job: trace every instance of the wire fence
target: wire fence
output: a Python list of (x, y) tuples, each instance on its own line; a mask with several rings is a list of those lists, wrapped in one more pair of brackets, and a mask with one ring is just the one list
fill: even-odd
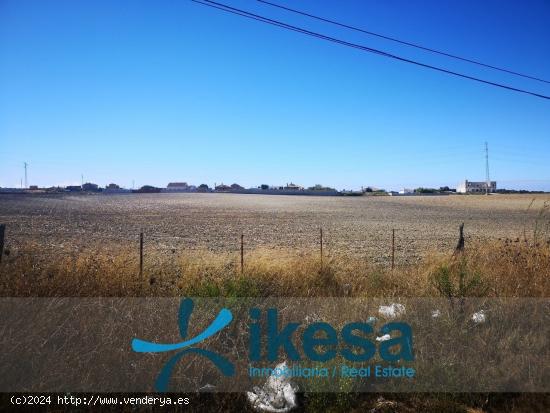
[[(228, 233), (204, 232), (198, 237), (192, 234), (178, 236), (156, 232), (152, 230), (135, 232), (129, 231), (114, 233), (98, 233), (87, 229), (67, 231), (32, 231), (25, 227), (0, 225), (0, 245), (2, 250), (12, 246), (16, 248), (30, 243), (51, 253), (65, 254), (69, 251), (77, 252), (86, 249), (95, 250), (99, 253), (107, 249), (115, 254), (119, 245), (134, 251), (140, 262), (140, 272), (143, 268), (144, 255), (161, 252), (172, 254), (204, 249), (215, 252), (231, 253), (240, 258), (241, 271), (244, 266), (245, 255), (251, 251), (259, 248), (282, 249), (299, 252), (308, 251), (319, 255), (322, 264), (324, 257), (329, 258), (336, 254), (346, 254), (364, 258), (370, 261), (385, 264), (392, 267), (417, 261), (428, 252), (453, 253), (459, 242), (459, 227), (454, 227), (454, 234), (421, 234), (415, 229), (404, 229), (385, 227), (359, 237), (357, 233), (345, 236), (340, 232), (333, 232), (322, 227), (315, 227), (303, 232), (274, 237), (270, 234), (263, 235), (249, 231)], [(465, 244), (493, 238), (470, 234), (466, 232), (464, 239)], [(0, 257), (4, 255), (0, 250)]]

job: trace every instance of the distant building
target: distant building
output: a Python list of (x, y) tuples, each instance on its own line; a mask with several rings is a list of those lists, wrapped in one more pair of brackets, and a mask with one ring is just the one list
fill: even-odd
[(487, 182), (476, 182), (465, 180), (458, 184), (456, 191), (458, 193), (477, 193), (496, 192), (497, 185), (496, 181), (491, 181), (488, 187)]
[(71, 192), (80, 192), (82, 189), (83, 188), (79, 185), (70, 185), (65, 187), (65, 190)]
[(298, 190), (302, 190), (305, 189), (301, 186), (295, 184), (291, 182), (291, 183), (286, 185), (283, 189), (286, 190), (294, 190), (294, 191)]
[(37, 190), (39, 189), (37, 185), (30, 185), (29, 188), (29, 190)]
[(168, 184), (166, 188), (166, 192), (187, 192), (191, 191), (191, 187), (186, 183), (188, 182), (172, 182)]
[(45, 188), (45, 191), (49, 193), (60, 193), (64, 191), (64, 188), (58, 186), (56, 187), (52, 186), (52, 187)]
[(222, 183), (222, 184), (215, 186), (215, 188), (214, 188), (216, 192), (227, 192), (231, 191), (231, 187)]
[(105, 187), (104, 193), (109, 194), (114, 194), (127, 193), (131, 192), (131, 190), (122, 188), (119, 185), (112, 183)]
[(313, 186), (306, 189), (309, 191), (335, 191), (335, 189), (330, 187), (324, 186), (320, 184), (317, 184)]
[(84, 191), (88, 191), (95, 192), (99, 190), (99, 188), (97, 184), (91, 183), (84, 183), (82, 186), (82, 190)]
[(414, 194), (414, 190), (413, 189), (405, 188), (399, 191), (400, 196), (401, 195), (405, 195)]
[(21, 188), (16, 188), (0, 187), (0, 193), (21, 193), (25, 191), (25, 189)]

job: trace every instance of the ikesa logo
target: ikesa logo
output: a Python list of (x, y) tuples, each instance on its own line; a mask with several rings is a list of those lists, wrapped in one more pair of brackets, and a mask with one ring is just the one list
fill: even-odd
[[(160, 392), (168, 391), (169, 381), (174, 368), (178, 361), (184, 356), (191, 353), (199, 354), (210, 360), (221, 372), (224, 376), (234, 376), (234, 365), (225, 358), (217, 353), (192, 346), (197, 344), (214, 335), (224, 328), (232, 321), (233, 317), (230, 310), (224, 308), (207, 328), (199, 334), (192, 338), (178, 343), (165, 344), (149, 342), (134, 338), (131, 343), (132, 349), (136, 352), (150, 352), (154, 353), (180, 350), (167, 361), (159, 374), (155, 383), (155, 389)], [(193, 310), (194, 304), (192, 300), (188, 298), (182, 300), (179, 310), (178, 319), (179, 329), (181, 338), (185, 339), (187, 336), (189, 320)]]
[[(352, 322), (344, 325), (339, 332), (327, 322), (316, 322), (309, 324), (299, 335), (300, 323), (292, 322), (279, 328), (278, 309), (270, 308), (265, 311), (265, 327), (262, 327), (263, 316), (261, 309), (253, 308), (248, 311), (251, 321), (248, 326), (249, 334), (249, 352), (248, 357), (250, 361), (265, 361), (274, 362), (279, 359), (281, 349), (288, 359), (294, 361), (302, 361), (302, 354), (311, 361), (322, 362), (330, 361), (339, 355), (349, 362), (362, 362), (370, 360), (378, 353), (381, 359), (390, 362), (402, 360), (410, 361), (414, 359), (411, 327), (407, 323), (393, 322), (383, 325), (379, 332), (383, 335), (389, 334), (394, 337), (376, 344), (367, 337), (374, 334), (373, 326), (365, 322)], [(178, 351), (165, 364), (161, 370), (155, 384), (156, 391), (167, 391), (172, 371), (180, 359), (190, 353), (198, 354), (209, 360), (226, 376), (235, 376), (235, 367), (227, 358), (215, 352), (194, 346), (219, 332), (232, 322), (233, 316), (229, 309), (223, 308), (209, 326), (195, 337), (186, 340), (189, 322), (194, 306), (192, 299), (188, 298), (181, 301), (178, 320), (180, 335), (184, 340), (178, 343), (156, 343), (134, 338), (131, 343), (132, 349), (136, 352), (156, 353)], [(395, 336), (395, 331), (400, 334)], [(294, 340), (299, 336), (300, 340)]]
[[(377, 348), (373, 341), (365, 337), (374, 333), (372, 326), (365, 322), (354, 322), (344, 325), (340, 332), (325, 322), (315, 322), (307, 326), (301, 334), (301, 347), (306, 358), (312, 361), (324, 362), (332, 360), (339, 354), (346, 360), (354, 362), (361, 362), (369, 360), (376, 355)], [(297, 361), (302, 359), (293, 339), (301, 325), (295, 322), (286, 324), (283, 328), (278, 329), (278, 309), (271, 308), (266, 311), (266, 317), (267, 325), (264, 332), (260, 324), (262, 316), (261, 310), (253, 307), (250, 311), (250, 316), (254, 321), (249, 324), (249, 360), (254, 361), (266, 360), (273, 362), (278, 359), (279, 349), (283, 349), (290, 360)], [(413, 360), (412, 337), (412, 330), (408, 324), (400, 322), (393, 322), (384, 325), (379, 332), (383, 335), (400, 331), (400, 336), (383, 341), (379, 344), (378, 351), (381, 358), (386, 361)], [(266, 348), (262, 351), (262, 338), (265, 334)]]

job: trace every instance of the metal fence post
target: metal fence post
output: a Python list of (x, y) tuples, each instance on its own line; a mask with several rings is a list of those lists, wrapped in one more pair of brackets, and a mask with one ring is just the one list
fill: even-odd
[(143, 232), (140, 232), (140, 240), (139, 251), (140, 259), (139, 257), (140, 275), (140, 279), (143, 275), (143, 245), (144, 241)]
[(241, 234), (241, 242), (240, 246), (241, 260), (241, 274), (245, 273), (244, 272), (244, 234)]
[(391, 265), (391, 269), (394, 270), (395, 264), (395, 229), (392, 229), (392, 252)]
[(0, 224), (0, 263), (1, 263), (4, 250), (4, 246), (5, 228), (5, 224)]
[(464, 230), (464, 223), (461, 223), (459, 227), (459, 239), (457, 245), (455, 249), (455, 253), (461, 252), (464, 250), (465, 242), (463, 230)]
[(321, 269), (323, 266), (323, 230), (321, 226), (320, 231), (320, 257)]

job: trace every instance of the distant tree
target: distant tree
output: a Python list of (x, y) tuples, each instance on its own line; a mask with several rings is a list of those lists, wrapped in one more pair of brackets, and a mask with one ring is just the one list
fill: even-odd
[(155, 187), (150, 185), (143, 185), (138, 191), (138, 192), (143, 193), (156, 193), (160, 192), (160, 188)]
[(324, 186), (320, 184), (316, 184), (315, 186), (309, 187), (308, 186), (308, 190), (315, 191), (334, 191), (335, 189), (330, 187)]
[(433, 188), (427, 188), (419, 187), (414, 190), (415, 193), (436, 193), (439, 191)]
[(269, 185), (265, 184), (263, 184), (259, 187), (263, 190), (267, 190), (269, 189)]
[(208, 185), (206, 184), (201, 184), (197, 187), (200, 189), (206, 190), (209, 189)]

